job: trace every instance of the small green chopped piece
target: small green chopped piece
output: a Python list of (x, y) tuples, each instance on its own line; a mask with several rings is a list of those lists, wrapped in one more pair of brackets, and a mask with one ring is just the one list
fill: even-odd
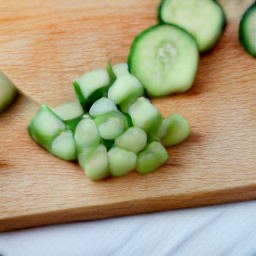
[(125, 122), (124, 115), (121, 113), (117, 111), (113, 111), (100, 116), (98, 116), (95, 120), (95, 122), (98, 128), (100, 136), (104, 139), (107, 140), (113, 140), (117, 138), (120, 134), (122, 134), (125, 128)]
[(79, 163), (80, 165), (83, 169), (88, 177), (93, 180), (100, 180), (105, 178), (109, 176), (109, 163), (107, 150), (105, 146), (101, 145), (97, 146), (99, 147), (85, 149), (82, 153), (79, 154)]
[(159, 136), (161, 137), (161, 141), (164, 145), (169, 147), (175, 145), (179, 144), (182, 142), (189, 136), (190, 132), (190, 126), (187, 120), (181, 115), (176, 113), (164, 119), (162, 125), (160, 129)]
[(123, 149), (133, 152), (137, 154), (139, 152), (144, 149), (144, 148), (147, 144), (147, 137), (146, 133), (142, 129), (135, 127), (131, 127), (118, 137), (115, 141), (115, 145)]
[(108, 153), (109, 163), (110, 169), (110, 173), (114, 176), (122, 176), (126, 175), (130, 172), (136, 168), (137, 158), (136, 154), (133, 153), (123, 149), (117, 147), (113, 147)]
[(33, 140), (37, 142), (41, 146), (49, 151), (51, 147), (51, 145), (53, 141), (60, 133), (65, 131), (66, 128), (64, 123), (49, 107), (45, 105), (41, 105), (40, 109), (39, 110), (31, 121), (28, 127), (28, 131)]
[(112, 111), (116, 111), (118, 110), (114, 102), (111, 100), (105, 97), (102, 97), (93, 104), (90, 109), (89, 113), (91, 117), (96, 118), (96, 117), (107, 113)]
[(51, 153), (56, 156), (64, 160), (68, 161), (72, 161), (76, 160), (77, 157), (76, 152), (76, 146), (74, 138), (72, 132), (68, 130), (68, 131), (63, 132), (54, 139), (52, 143), (51, 149)]
[(129, 109), (129, 113), (131, 117), (134, 126), (135, 126), (144, 130), (147, 134), (149, 138), (149, 141), (152, 141), (156, 139), (158, 131), (161, 125), (162, 121), (162, 117), (158, 109), (147, 99), (143, 97), (140, 97), (135, 103), (131, 105)]
[(84, 150), (85, 148), (98, 146), (100, 144), (101, 140), (99, 132), (94, 120), (93, 120), (89, 118), (84, 118), (84, 119), (80, 121), (76, 128), (75, 135), (75, 140), (77, 147), (78, 152), (80, 152)]
[(158, 142), (151, 142), (145, 149), (145, 150), (141, 152), (138, 156), (137, 169), (138, 172), (142, 174), (146, 174), (156, 170), (158, 168), (166, 162), (168, 158), (168, 153), (162, 144)]
[(68, 129), (72, 130), (74, 132), (78, 123), (80, 122), (84, 114), (83, 108), (82, 107), (78, 101), (74, 101), (76, 102), (68, 102), (58, 105), (55, 109), (54, 107), (54, 112), (63, 120), (66, 125)]
[(112, 82), (111, 78), (108, 73), (105, 69), (97, 69), (90, 72), (86, 73), (80, 77), (74, 80), (73, 85), (74, 83), (74, 88), (81, 105), (82, 105), (85, 111), (89, 110), (89, 109), (94, 102), (107, 94), (107, 91)]
[(116, 105), (120, 106), (120, 107), (123, 112), (127, 112), (129, 106), (134, 102), (141, 96), (143, 95), (144, 91), (143, 87), (136, 77), (128, 73), (121, 76), (117, 77), (117, 79), (110, 88), (108, 92), (108, 98), (112, 100)]

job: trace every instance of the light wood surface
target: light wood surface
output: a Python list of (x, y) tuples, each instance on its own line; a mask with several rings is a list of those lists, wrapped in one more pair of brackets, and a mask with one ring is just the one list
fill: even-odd
[[(153, 174), (142, 176), (135, 172), (123, 178), (114, 178), (99, 182), (92, 182), (86, 177), (76, 164), (62, 161), (52, 156), (36, 145), (27, 135), (26, 128), (28, 121), (37, 109), (38, 105), (24, 96), (20, 96), (15, 104), (5, 113), (0, 115), (0, 231), (50, 224), (132, 214), (245, 200), (256, 199), (256, 159), (255, 155), (256, 143), (256, 105), (255, 101), (256, 91), (256, 60), (245, 53), (238, 43), (237, 32), (240, 15), (252, 1), (246, 0), (225, 0), (221, 1), (228, 15), (228, 24), (224, 34), (217, 46), (210, 52), (201, 57), (199, 70), (195, 84), (189, 93), (153, 100), (165, 116), (178, 111), (190, 121), (192, 128), (192, 134), (186, 142), (169, 150), (170, 156), (166, 165)], [(73, 99), (74, 95), (71, 80), (90, 69), (104, 66), (109, 59), (116, 63), (125, 61), (131, 42), (135, 35), (156, 22), (157, 0), (106, 1), (102, 0), (48, 1), (8, 1), (0, 0), (1, 15), (0, 20), (0, 68), (27, 94), (39, 102), (45, 102), (53, 106), (62, 101)]]

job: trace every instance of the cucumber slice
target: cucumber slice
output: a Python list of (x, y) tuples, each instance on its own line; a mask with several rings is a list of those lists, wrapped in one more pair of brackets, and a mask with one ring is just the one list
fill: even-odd
[(129, 109), (129, 113), (133, 122), (134, 126), (142, 129), (147, 133), (149, 141), (152, 141), (156, 136), (157, 138), (158, 131), (161, 125), (162, 121), (162, 117), (160, 113), (156, 107), (147, 99), (143, 97), (140, 97)]
[(160, 5), (159, 12), (160, 21), (167, 23), (174, 24), (179, 26), (183, 28), (193, 35), (197, 42), (198, 47), (200, 52), (204, 52), (212, 48), (216, 43), (220, 37), (224, 29), (226, 22), (225, 14), (222, 8), (218, 3), (211, 0), (163, 0)]
[(66, 125), (66, 127), (74, 132), (78, 123), (80, 122), (84, 114), (83, 108), (81, 106), (79, 102), (68, 102), (60, 105), (55, 108), (54, 111), (64, 122)]
[(7, 108), (14, 100), (18, 93), (18, 92), (15, 86), (11, 81), (11, 80), (1, 72), (0, 73), (0, 112), (1, 112)]
[(166, 162), (168, 158), (168, 153), (161, 143), (157, 142), (151, 142), (146, 148), (145, 150), (138, 155), (137, 170), (138, 172), (142, 174), (146, 174), (156, 170), (158, 168)]
[(89, 110), (90, 106), (97, 100), (102, 97), (106, 95), (109, 87), (111, 85), (112, 79), (108, 73), (105, 69), (97, 69), (87, 73), (73, 81), (75, 91), (80, 102), (80, 103), (86, 111)]
[(115, 104), (119, 106), (122, 111), (123, 112), (127, 112), (128, 109), (131, 104), (138, 98), (143, 95), (144, 89), (143, 91), (143, 87), (136, 77), (132, 75), (127, 73), (126, 75), (119, 76), (117, 79), (110, 88), (108, 92), (108, 98), (112, 100)]
[(81, 154), (79, 154), (79, 163), (82, 168), (85, 172), (88, 177), (93, 180), (100, 180), (105, 178), (109, 176), (109, 164), (107, 150), (103, 145), (99, 145), (98, 147), (93, 148), (89, 148), (86, 150)]
[(128, 63), (130, 72), (135, 75), (145, 88), (147, 92), (150, 96), (165, 96), (173, 93), (186, 92), (193, 84), (197, 70), (199, 54), (195, 40), (185, 31), (173, 25), (165, 25), (156, 25), (146, 30), (137, 36), (134, 41), (131, 48)]
[(124, 75), (129, 74), (128, 67), (127, 63), (121, 63), (117, 64), (113, 66), (113, 70), (117, 78), (118, 77)]
[(146, 146), (147, 142), (147, 136), (145, 132), (141, 129), (136, 127), (132, 127), (127, 130), (115, 140), (115, 145), (121, 148), (137, 154), (139, 152)]
[(160, 138), (161, 136), (161, 141), (164, 145), (169, 147), (175, 145), (179, 144), (185, 140), (189, 136), (190, 132), (190, 126), (188, 122), (184, 117), (179, 114), (174, 114), (164, 119), (161, 127), (159, 133)]
[(60, 133), (65, 131), (66, 128), (64, 123), (48, 106), (44, 105), (42, 105), (37, 113), (31, 121), (28, 127), (28, 131), (33, 140), (35, 141), (44, 148), (49, 151), (50, 151), (52, 142)]
[(102, 98), (96, 101), (91, 107), (89, 111), (89, 115), (95, 118), (98, 116), (105, 114), (112, 111), (116, 111), (118, 110), (114, 102), (111, 100), (105, 97), (102, 97)]
[(256, 57), (256, 1), (254, 4), (249, 7), (243, 15), (240, 22), (239, 31), (239, 39), (240, 43), (248, 53), (254, 57)]
[(66, 131), (64, 132), (63, 132), (54, 139), (52, 143), (51, 149), (51, 153), (56, 156), (64, 160), (68, 161), (72, 161), (76, 160), (77, 156), (76, 155), (76, 146), (75, 141), (73, 135), (71, 131)]
[(81, 120), (77, 126), (74, 136), (77, 147), (77, 149), (79, 153), (85, 149), (86, 148), (95, 147), (99, 145), (101, 141), (101, 140), (98, 129), (95, 123), (92, 119), (88, 118), (84, 118), (86, 119)]
[(110, 173), (114, 176), (122, 176), (126, 175), (130, 172), (136, 168), (137, 158), (136, 154), (133, 153), (117, 147), (113, 147), (108, 153), (109, 163), (110, 169)]
[(104, 139), (107, 140), (113, 140), (117, 138), (120, 134), (122, 134), (125, 128), (125, 121), (124, 117), (122, 113), (115, 111), (113, 111), (100, 116), (98, 116), (95, 120), (95, 122), (98, 128), (100, 136)]

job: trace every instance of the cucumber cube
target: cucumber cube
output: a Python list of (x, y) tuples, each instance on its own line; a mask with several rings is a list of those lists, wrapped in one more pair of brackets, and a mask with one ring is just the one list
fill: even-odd
[(189, 135), (190, 133), (190, 126), (188, 122), (184, 117), (179, 114), (174, 114), (164, 119), (161, 127), (159, 133), (160, 133), (161, 141), (164, 145), (169, 147), (175, 145), (182, 143)]
[(149, 141), (156, 139), (158, 131), (161, 125), (162, 121), (162, 117), (160, 113), (156, 107), (147, 99), (143, 97), (140, 97), (135, 103), (130, 106), (129, 111), (132, 121), (134, 125), (135, 126), (142, 129), (146, 132), (149, 137)]
[(136, 168), (137, 158), (136, 154), (133, 153), (123, 149), (117, 147), (113, 147), (108, 153), (109, 163), (110, 169), (110, 173), (114, 176), (123, 176), (127, 174)]
[(71, 131), (66, 131), (64, 132), (63, 132), (54, 139), (52, 143), (51, 149), (51, 153), (56, 156), (64, 160), (68, 161), (72, 161), (76, 160), (77, 156), (76, 155), (76, 146), (75, 141), (73, 135)]
[(132, 127), (127, 130), (115, 140), (115, 145), (123, 149), (136, 153), (136, 154), (142, 150), (146, 146), (147, 142), (147, 137), (146, 133), (141, 129), (136, 127)]
[(117, 77), (117, 79), (110, 88), (108, 92), (108, 98), (112, 100), (115, 104), (120, 106), (120, 107), (123, 112), (127, 112), (129, 106), (134, 102), (141, 96), (142, 96), (144, 91), (143, 87), (136, 77), (128, 73), (127, 74)]
[(146, 174), (156, 170), (158, 168), (166, 162), (168, 158), (168, 153), (162, 144), (158, 142), (151, 142), (146, 148), (145, 150), (141, 152), (138, 156), (137, 169), (138, 172), (142, 174)]
[(40, 109), (39, 110), (31, 121), (28, 127), (28, 131), (33, 140), (35, 141), (44, 148), (49, 151), (51, 147), (51, 145), (53, 141), (61, 132), (65, 131), (66, 128), (64, 123), (49, 107), (45, 105), (41, 105)]

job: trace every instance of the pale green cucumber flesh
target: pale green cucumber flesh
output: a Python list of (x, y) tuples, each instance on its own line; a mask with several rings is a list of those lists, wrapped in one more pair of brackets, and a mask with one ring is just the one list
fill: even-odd
[(50, 152), (54, 155), (64, 160), (69, 161), (73, 161), (77, 159), (76, 150), (76, 146), (75, 141), (73, 135), (71, 131), (66, 131), (64, 132), (63, 132), (54, 139), (52, 143)]
[(90, 153), (86, 154), (86, 159), (83, 161), (80, 154), (80, 162), (83, 162), (81, 167), (83, 168), (86, 174), (90, 179), (95, 180), (101, 180), (109, 176), (109, 163), (108, 156), (106, 148), (102, 145), (100, 145), (100, 146), (91, 151)]
[(101, 115), (105, 114), (112, 111), (116, 111), (118, 110), (114, 102), (111, 100), (105, 97), (102, 97), (94, 103), (91, 107), (89, 111), (89, 115), (94, 118)]
[(117, 77), (127, 74), (129, 74), (128, 67), (127, 63), (119, 63), (113, 66), (113, 70), (116, 76)]
[(151, 142), (145, 149), (145, 150), (140, 153), (139, 153), (138, 157), (137, 166), (137, 171), (142, 174), (146, 174), (154, 171), (166, 162), (168, 158), (168, 153), (162, 144), (158, 142)]
[(101, 140), (99, 132), (97, 127), (95, 123), (92, 119), (88, 118), (84, 118), (86, 119), (81, 120), (78, 124), (75, 131), (75, 135), (74, 136), (77, 147), (78, 152), (80, 152), (84, 150), (85, 148), (98, 146), (100, 144)]
[(126, 175), (130, 172), (136, 168), (137, 158), (136, 154), (120, 148), (116, 147), (115, 147), (111, 149), (110, 150), (108, 153), (109, 162), (110, 172), (113, 176), (122, 176)]
[(122, 134), (125, 128), (125, 119), (123, 114), (117, 111), (113, 111), (100, 116), (99, 115), (96, 119), (95, 117), (95, 122), (98, 128), (100, 136), (104, 139), (107, 140), (113, 140), (119, 136), (121, 134)]
[(164, 145), (168, 147), (182, 143), (185, 139), (187, 139), (190, 133), (190, 126), (188, 122), (184, 117), (179, 114), (174, 114), (164, 119), (161, 127), (160, 132), (161, 141)]
[(120, 107), (123, 112), (127, 112), (129, 106), (138, 98), (143, 95), (144, 89), (143, 91), (143, 87), (136, 77), (128, 73), (126, 74), (118, 77), (117, 79), (112, 85), (109, 89), (108, 94), (108, 98), (112, 100), (116, 105), (120, 106)]
[(68, 102), (58, 105), (55, 109), (54, 107), (54, 112), (64, 121), (72, 120), (77, 118), (83, 116), (84, 114), (83, 108), (81, 106), (79, 102), (75, 101), (76, 102)]
[(162, 119), (162, 117), (160, 113), (156, 107), (147, 99), (143, 97), (140, 97), (135, 103), (130, 106), (129, 111), (128, 111), (131, 117), (134, 126), (143, 129), (148, 135), (150, 140), (154, 140), (152, 139), (157, 135), (158, 129), (161, 123)]
[(147, 137), (146, 133), (141, 129), (136, 127), (132, 127), (127, 130), (115, 140), (115, 145), (121, 148), (137, 154), (139, 152), (144, 149), (144, 148), (147, 144)]

